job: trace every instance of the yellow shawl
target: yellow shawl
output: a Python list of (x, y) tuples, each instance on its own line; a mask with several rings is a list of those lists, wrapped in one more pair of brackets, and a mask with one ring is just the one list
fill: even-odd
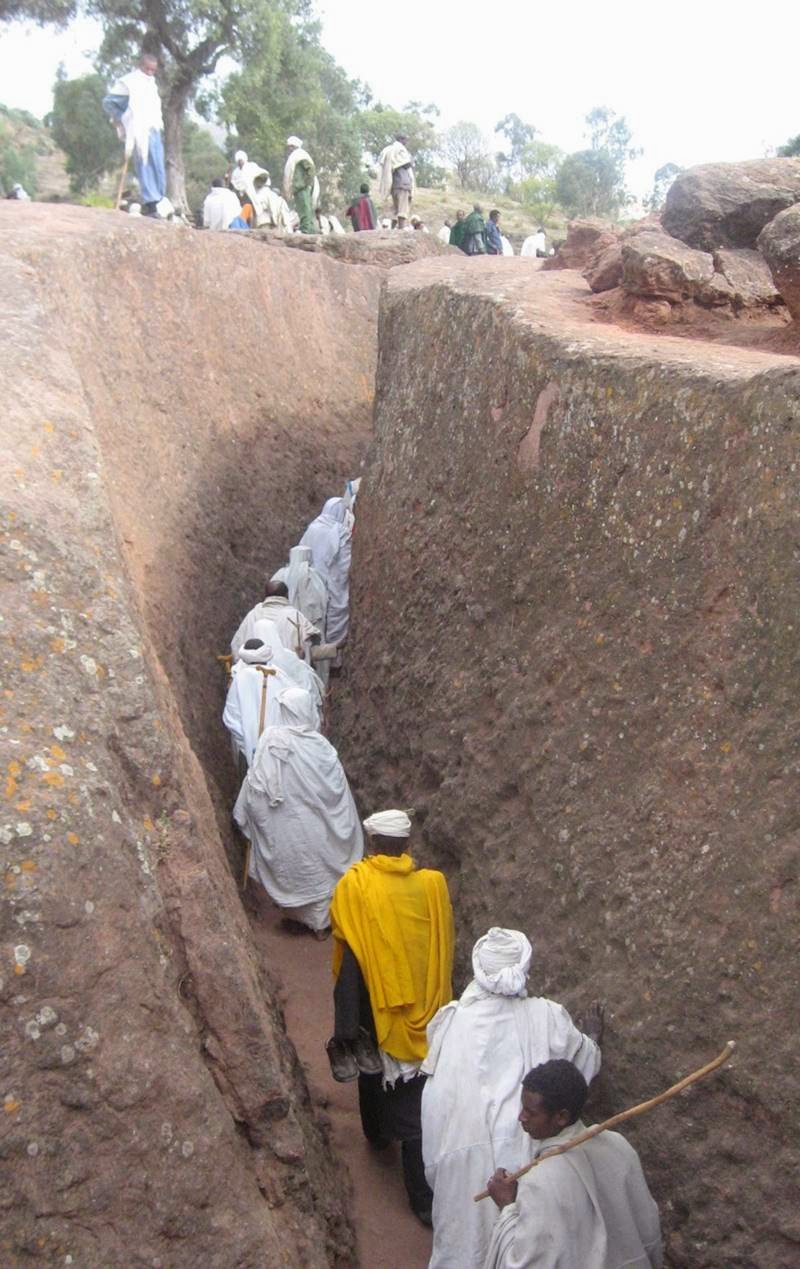
[(368, 990), (379, 1046), (398, 1060), (421, 1061), (427, 1053), (426, 1026), (440, 1007), (450, 1001), (454, 938), (453, 916), (446, 882), (441, 872), (425, 869), (417, 870), (409, 854), (398, 856), (377, 855), (368, 857), (349, 869), (336, 886), (331, 905), (332, 930), (334, 939), (333, 972), (338, 976), (346, 943), (358, 962)]

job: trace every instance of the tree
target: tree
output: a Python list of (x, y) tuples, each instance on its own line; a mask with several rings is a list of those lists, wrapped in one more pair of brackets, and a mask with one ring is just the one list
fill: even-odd
[(791, 138), (782, 146), (778, 147), (777, 155), (781, 157), (790, 157), (800, 155), (800, 134)]
[(418, 184), (428, 188), (442, 185), (445, 171), (435, 162), (439, 144), (435, 129), (435, 122), (440, 112), (435, 105), (409, 102), (402, 112), (380, 103), (373, 104), (366, 102), (367, 107), (360, 112), (358, 122), (363, 150), (370, 156), (374, 166), (384, 147), (392, 141), (397, 134), (406, 135), (408, 148), (413, 157), (415, 174)]
[(449, 128), (443, 136), (441, 152), (455, 173), (461, 188), (489, 192), (497, 186), (497, 168), (479, 128), (473, 122), (461, 121)]
[(36, 160), (36, 151), (34, 145), (18, 144), (4, 121), (0, 120), (0, 197), (9, 193), (15, 183), (20, 183), (32, 197), (37, 192)]
[(568, 214), (576, 216), (599, 216), (613, 214), (619, 207), (618, 174), (616, 166), (608, 153), (602, 150), (585, 150), (568, 155), (560, 166), (555, 182), (555, 191), (558, 202)]
[(659, 212), (664, 206), (667, 193), (674, 180), (684, 169), (672, 162), (668, 162), (658, 169), (654, 176), (653, 190), (649, 198), (645, 200), (645, 205), (651, 213)]
[(507, 193), (513, 184), (522, 180), (528, 175), (524, 166), (524, 155), (533, 142), (537, 132), (537, 128), (523, 122), (517, 114), (511, 113), (495, 125), (495, 134), (500, 133), (506, 138), (507, 144), (506, 148), (495, 156), (497, 167), (504, 181), (504, 187)]
[(523, 150), (519, 162), (522, 178), (508, 188), (508, 193), (526, 206), (539, 221), (546, 221), (551, 216), (558, 201), (556, 189), (557, 176), (564, 157), (560, 149), (555, 145), (541, 141), (533, 140)]
[(106, 90), (105, 80), (97, 73), (69, 80), (60, 66), (53, 92), (53, 110), (44, 120), (46, 126), (51, 130), (54, 140), (67, 156), (66, 170), (70, 178), (70, 187), (73, 193), (80, 194), (96, 187), (103, 176), (122, 162), (120, 142), (102, 109), (102, 100)]

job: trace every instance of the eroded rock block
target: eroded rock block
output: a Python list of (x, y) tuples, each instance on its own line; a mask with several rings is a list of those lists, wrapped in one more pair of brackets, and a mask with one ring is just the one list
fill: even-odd
[(629, 294), (665, 299), (677, 303), (697, 297), (714, 274), (713, 260), (709, 254), (695, 250), (664, 233), (649, 229), (622, 242), (621, 250), (623, 270), (622, 285)]
[(665, 230), (690, 246), (707, 252), (722, 247), (755, 247), (759, 233), (777, 214), (800, 200), (800, 158), (776, 158), (738, 163), (716, 163), (697, 166), (679, 175), (668, 192), (661, 220)]
[(758, 239), (758, 246), (764, 257), (775, 285), (795, 320), (800, 320), (800, 206), (793, 206), (780, 213), (764, 228)]
[(556, 255), (545, 259), (543, 268), (548, 270), (566, 268), (582, 270), (603, 250), (617, 241), (621, 233), (618, 227), (607, 221), (596, 219), (581, 219), (568, 223), (566, 240), (557, 251)]

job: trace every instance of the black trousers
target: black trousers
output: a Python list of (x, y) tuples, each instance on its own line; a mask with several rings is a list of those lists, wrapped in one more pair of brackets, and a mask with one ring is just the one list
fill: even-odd
[[(404, 1181), (410, 1204), (414, 1211), (429, 1211), (432, 1204), (432, 1192), (425, 1179), (421, 1140), (421, 1100), (425, 1077), (421, 1076), (397, 1083), (394, 1088), (382, 1088), (382, 1075), (361, 1075), (358, 1080), (359, 1107), (363, 1133), (368, 1141), (377, 1146), (396, 1140), (400, 1141)], [(346, 946), (340, 973), (334, 989), (335, 1037), (340, 1040), (354, 1040), (361, 1026), (375, 1039), (376, 1035), (368, 993), (358, 962), (350, 949)]]

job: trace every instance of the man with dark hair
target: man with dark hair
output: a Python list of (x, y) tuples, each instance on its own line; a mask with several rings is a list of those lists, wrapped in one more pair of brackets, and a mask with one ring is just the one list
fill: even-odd
[(489, 218), (486, 223), (485, 234), (486, 239), (487, 253), (493, 255), (503, 255), (503, 245), (499, 227), (500, 212), (494, 208), (489, 214)]
[(376, 211), (370, 195), (370, 188), (368, 183), (361, 183), (359, 197), (353, 199), (346, 212), (347, 217), (349, 218), (354, 232), (374, 230), (378, 224)]
[(230, 189), (226, 187), (222, 178), (217, 177), (212, 180), (212, 187), (204, 201), (203, 208), (203, 227), (215, 231), (227, 231), (234, 220), (240, 219), (241, 207), (237, 195)]
[[(637, 1153), (620, 1134), (607, 1131), (560, 1155), (547, 1159), (516, 1182), (502, 1167), (488, 1180), (489, 1193), (501, 1212), (494, 1231), (484, 1269), (661, 1269), (662, 1249), (658, 1211), (647, 1186)], [(573, 1063), (557, 1058), (533, 1068), (523, 1079), (519, 1120), (523, 1130), (537, 1142), (537, 1158), (587, 1131), (580, 1119), (589, 1088)]]
[(486, 228), (482, 213), (481, 204), (475, 203), (472, 211), (466, 218), (464, 222), (462, 238), (460, 245), (465, 254), (472, 256), (486, 254)]
[[(257, 633), (255, 628), (257, 623), (270, 622), (276, 626), (276, 636), (284, 646), (306, 659), (310, 659), (310, 644), (320, 644), (321, 631), (305, 617), (300, 610), (290, 605), (288, 599), (288, 589), (285, 583), (269, 580), (266, 585), (265, 598), (249, 612), (235, 633), (231, 642), (231, 651), (235, 662), (239, 658), (242, 645)], [(329, 657), (335, 655), (335, 650), (328, 653)]]
[(404, 811), (394, 809), (373, 814), (364, 823), (371, 854), (346, 872), (335, 888), (330, 910), (334, 941), (335, 1009), (334, 1035), (327, 1046), (333, 1077), (342, 1082), (358, 1078), (361, 1121), (365, 1137), (377, 1150), (399, 1139), (405, 1184), (411, 1208), (424, 1224), (431, 1226), (432, 1193), (425, 1179), (421, 1142), (421, 1102), (424, 1079), (419, 1070), (427, 1051), (426, 1027), (441, 1006), (450, 1000), (454, 937), (452, 912), (446, 880), (441, 872), (417, 868), (407, 849), (412, 822)]
[(406, 134), (398, 133), (393, 142), (386, 146), (380, 154), (378, 162), (380, 172), (379, 193), (384, 201), (391, 195), (397, 228), (401, 230), (405, 228), (407, 218), (410, 214), (415, 185), (412, 156), (406, 147), (407, 138)]
[(462, 210), (457, 210), (455, 222), (451, 227), (449, 239), (449, 244), (461, 248), (463, 240), (466, 213)]
[(121, 139), (125, 139), (125, 156), (133, 157), (144, 215), (158, 215), (157, 206), (164, 200), (166, 192), (166, 179), (163, 140), (163, 121), (161, 103), (156, 80), (158, 60), (154, 53), (144, 50), (138, 67), (112, 84), (102, 103), (103, 110), (116, 126)]

